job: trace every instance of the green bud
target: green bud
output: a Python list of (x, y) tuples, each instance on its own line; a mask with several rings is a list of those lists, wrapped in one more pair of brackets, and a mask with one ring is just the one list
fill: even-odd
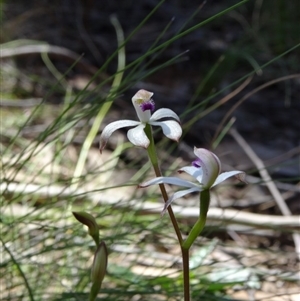
[(104, 241), (101, 241), (95, 253), (94, 258), (94, 259), (91, 270), (91, 279), (93, 283), (94, 284), (98, 284), (98, 291), (100, 288), (103, 280), (107, 269), (108, 254), (106, 245)]
[(96, 244), (97, 247), (99, 243), (99, 227), (94, 217), (88, 213), (84, 212), (72, 212), (75, 218), (81, 223), (87, 226), (89, 230), (89, 234), (94, 240)]

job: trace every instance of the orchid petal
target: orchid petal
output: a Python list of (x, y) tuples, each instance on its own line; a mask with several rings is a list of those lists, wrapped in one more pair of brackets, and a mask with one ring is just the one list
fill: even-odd
[(100, 137), (100, 153), (102, 153), (102, 151), (106, 145), (108, 140), (114, 131), (126, 127), (135, 126), (140, 124), (140, 122), (131, 120), (119, 120), (109, 124), (104, 128)]
[(196, 187), (188, 189), (179, 191), (173, 194), (173, 196), (169, 198), (167, 202), (165, 204), (162, 213), (161, 211), (161, 215), (164, 215), (168, 208), (171, 204), (173, 201), (186, 195), (194, 192), (198, 192), (202, 190), (200, 189), (202, 188)]
[(154, 121), (150, 121), (149, 124), (156, 126), (160, 126), (162, 129), (165, 136), (170, 139), (178, 142), (182, 134), (182, 130), (180, 124), (179, 126), (178, 122), (171, 120), (167, 121), (160, 121), (162, 122)]
[(213, 153), (206, 149), (200, 148), (196, 148), (195, 146), (194, 151), (195, 154), (198, 158), (198, 162), (201, 167), (203, 170), (202, 185), (203, 183), (204, 187), (209, 188), (213, 185), (217, 178), (220, 173), (221, 168), (221, 164), (220, 161), (217, 156)]
[(185, 172), (190, 175), (194, 178), (200, 183), (202, 183), (203, 172), (202, 168), (198, 168), (193, 166), (186, 166), (181, 168), (177, 171), (180, 173)]
[(166, 108), (161, 108), (154, 112), (150, 119), (150, 121), (156, 121), (162, 118), (173, 118), (179, 122), (180, 122), (180, 118), (179, 117), (175, 112), (170, 109)]
[(151, 110), (149, 110), (143, 111), (141, 105), (145, 102), (146, 102), (150, 101), (152, 96), (153, 96), (153, 93), (143, 89), (140, 89), (132, 98), (132, 102), (135, 109), (138, 117), (141, 122), (147, 122), (150, 120), (151, 114)]
[(136, 127), (132, 129), (131, 129), (127, 132), (127, 136), (130, 142), (135, 145), (138, 146), (145, 148), (146, 148), (149, 146), (150, 142), (147, 136), (144, 131), (145, 125), (146, 124), (142, 124), (138, 123), (140, 124)]
[(196, 188), (200, 189), (198, 185), (194, 183), (175, 177), (158, 177), (138, 185), (140, 186), (138, 187), (147, 187), (152, 185), (161, 184), (165, 183), (166, 184), (178, 185), (179, 186), (191, 188)]
[(217, 178), (213, 185), (211, 186), (213, 187), (224, 181), (230, 177), (239, 175), (238, 176), (237, 178), (241, 181), (244, 181), (245, 175), (245, 173), (241, 171), (228, 171), (230, 172), (225, 172), (220, 174)]

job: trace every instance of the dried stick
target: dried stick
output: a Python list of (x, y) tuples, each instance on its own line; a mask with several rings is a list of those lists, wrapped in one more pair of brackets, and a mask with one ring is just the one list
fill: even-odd
[[(292, 216), (291, 212), (280, 193), (273, 181), (266, 168), (262, 160), (259, 158), (246, 141), (235, 129), (230, 129), (230, 133), (237, 142), (243, 149), (248, 156), (255, 165), (263, 180), (265, 184), (274, 198), (282, 214), (291, 218)], [(297, 233), (293, 233), (293, 238), (295, 245), (296, 252), (300, 260), (300, 235)], [(299, 227), (299, 218), (297, 227)]]
[[(127, 200), (121, 201), (118, 199), (114, 199), (106, 197), (104, 199), (103, 195), (107, 191), (85, 191), (81, 189), (74, 190), (74, 189), (62, 187), (57, 185), (43, 186), (34, 184), (14, 183), (4, 183), (0, 184), (0, 191), (2, 195), (8, 194), (35, 195), (41, 198), (85, 198), (98, 205), (100, 198), (102, 204), (112, 205), (113, 206), (120, 209), (131, 208), (137, 211), (141, 214), (151, 214), (155, 213), (159, 215), (161, 212), (163, 204), (148, 202), (141, 202), (137, 200)], [(217, 208), (210, 208), (208, 212), (207, 219), (208, 221), (229, 224), (247, 225), (256, 228), (275, 229), (292, 231), (298, 227), (300, 216), (279, 216), (267, 215), (244, 212), (238, 210)], [(191, 219), (198, 218), (198, 214), (199, 208), (175, 206), (172, 206), (174, 212), (180, 218)], [(14, 212), (16, 216), (25, 214), (30, 212), (31, 208), (24, 206), (18, 206), (14, 205), (16, 209)], [(3, 214), (6, 210), (8, 214), (13, 205), (8, 204), (6, 207), (3, 203), (2, 210)], [(111, 196), (114, 194), (108, 194)]]

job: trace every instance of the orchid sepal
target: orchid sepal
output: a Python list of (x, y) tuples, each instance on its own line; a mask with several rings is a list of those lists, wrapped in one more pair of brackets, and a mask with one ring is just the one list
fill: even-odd
[(102, 151), (105, 147), (111, 135), (117, 130), (125, 127), (136, 126), (140, 124), (138, 121), (128, 120), (117, 120), (119, 121), (115, 121), (109, 124), (104, 128), (100, 137), (100, 145), (99, 150), (100, 148), (100, 153), (102, 153)]
[(149, 123), (150, 125), (159, 126), (161, 127), (164, 135), (171, 140), (178, 142), (182, 134), (182, 129), (178, 122), (172, 120), (169, 120), (165, 121), (160, 121), (162, 122), (156, 121), (150, 121)]
[(162, 118), (171, 118), (175, 119), (178, 123), (180, 123), (180, 119), (178, 115), (173, 111), (171, 109), (165, 108), (161, 108), (154, 112), (150, 118), (150, 121), (154, 121), (158, 120)]
[(129, 141), (133, 144), (140, 147), (146, 148), (149, 146), (150, 142), (147, 136), (144, 131), (145, 125), (146, 124), (139, 124), (139, 125), (132, 129), (128, 130), (127, 135)]
[(162, 217), (165, 214), (168, 208), (174, 200), (178, 199), (185, 196), (186, 195), (194, 192), (198, 192), (202, 190), (199, 190), (199, 187), (194, 187), (187, 189), (178, 191), (173, 194), (167, 201), (166, 203), (165, 201), (164, 207), (161, 213)]
[(233, 176), (234, 176), (240, 181), (246, 183), (245, 178), (246, 175), (245, 172), (239, 171), (231, 171), (227, 172), (224, 172), (219, 175), (212, 186), (210, 187), (213, 187), (219, 184), (229, 178)]
[(138, 185), (141, 189), (142, 188), (158, 184), (170, 184), (184, 187), (189, 188), (199, 188), (199, 185), (196, 184), (192, 182), (180, 179), (181, 178), (173, 177), (157, 177), (145, 182)]
[(150, 120), (151, 116), (151, 110), (142, 111), (142, 104), (146, 102), (150, 102), (152, 99), (153, 93), (143, 89), (140, 89), (132, 98), (132, 102), (135, 109), (138, 117), (141, 122), (147, 122)]
[(198, 148), (194, 147), (194, 154), (198, 157), (196, 162), (198, 161), (199, 167), (201, 167), (203, 171), (203, 172), (201, 183), (207, 188), (211, 188), (214, 183), (218, 176), (219, 176), (221, 168), (221, 163), (218, 157), (213, 153), (206, 149), (202, 148)]

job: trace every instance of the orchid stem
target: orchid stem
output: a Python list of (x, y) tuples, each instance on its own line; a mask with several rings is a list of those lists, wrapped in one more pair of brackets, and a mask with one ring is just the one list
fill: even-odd
[[(155, 173), (157, 177), (161, 177), (162, 176), (158, 162), (158, 160), (156, 152), (154, 140), (153, 138), (151, 126), (147, 124), (146, 123), (145, 132), (147, 136), (150, 141), (150, 143), (147, 149), (149, 158), (154, 169)], [(168, 212), (175, 231), (178, 239), (178, 243), (179, 242), (181, 246), (183, 241), (182, 237), (178, 224), (171, 206), (168, 207)], [(159, 184), (159, 185), (164, 201), (167, 202), (168, 198), (168, 197), (164, 184)]]
[(207, 190), (201, 191), (200, 194), (200, 213), (199, 218), (196, 223), (195, 223), (186, 240), (183, 242), (182, 247), (184, 249), (189, 250), (192, 245), (196, 239), (202, 231), (205, 225), (210, 201), (210, 192), (207, 188)]
[(189, 276), (189, 252), (190, 248), (196, 239), (205, 227), (206, 219), (210, 201), (210, 192), (209, 190), (205, 190), (201, 192), (200, 193), (200, 213), (199, 218), (193, 227), (187, 238), (181, 245), (182, 256), (183, 262), (183, 268), (184, 288), (184, 300), (190, 300)]
[[(184, 293), (184, 301), (190, 301), (190, 290), (189, 267), (189, 249), (185, 249), (182, 247), (183, 241), (181, 233), (178, 224), (171, 206), (169, 206), (168, 211), (172, 224), (177, 236), (178, 241), (181, 247), (183, 266), (183, 271)], [(151, 126), (148, 123), (145, 128), (145, 132), (147, 136), (150, 141), (150, 143), (147, 149), (149, 158), (153, 166), (155, 173), (157, 177), (162, 177), (161, 171), (159, 167), (158, 160), (156, 152), (154, 140), (153, 138)], [(159, 184), (160, 189), (165, 203), (169, 200), (164, 184)]]
[(183, 273), (184, 297), (184, 301), (190, 301), (190, 285), (189, 266), (189, 249), (184, 249), (182, 246), (181, 249), (182, 255)]

